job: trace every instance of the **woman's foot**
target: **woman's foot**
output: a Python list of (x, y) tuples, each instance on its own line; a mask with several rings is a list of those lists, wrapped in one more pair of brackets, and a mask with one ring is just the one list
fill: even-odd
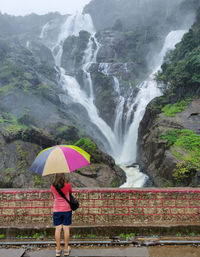
[(64, 256), (69, 256), (71, 249), (68, 245), (68, 249), (64, 249)]
[(62, 250), (57, 250), (56, 248), (56, 257), (60, 257), (61, 255)]

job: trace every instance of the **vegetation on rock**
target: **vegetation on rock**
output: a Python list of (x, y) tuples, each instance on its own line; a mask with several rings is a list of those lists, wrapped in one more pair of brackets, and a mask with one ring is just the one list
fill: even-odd
[(173, 104), (168, 104), (166, 105), (161, 109), (163, 114), (170, 117), (176, 116), (174, 115), (180, 112), (181, 112), (186, 109), (191, 101), (191, 99), (186, 99), (188, 100), (182, 100), (179, 102), (177, 102)]
[(164, 134), (160, 135), (161, 140), (162, 139), (167, 139), (168, 143), (167, 144), (170, 148), (172, 152), (172, 153), (179, 161), (173, 173), (173, 177), (174, 177), (178, 185), (181, 185), (182, 183), (191, 182), (193, 176), (199, 171), (200, 171), (200, 135), (197, 134), (190, 130), (182, 129), (183, 130), (178, 129), (174, 129), (169, 131), (168, 131)]
[(197, 19), (195, 23), (188, 33), (185, 34), (181, 42), (177, 45), (175, 50), (168, 53), (165, 58), (164, 62), (161, 67), (162, 69), (157, 75), (157, 80), (162, 83), (164, 92), (169, 95), (167, 96), (177, 95), (176, 97), (182, 98), (186, 95), (200, 95), (200, 8), (197, 15)]

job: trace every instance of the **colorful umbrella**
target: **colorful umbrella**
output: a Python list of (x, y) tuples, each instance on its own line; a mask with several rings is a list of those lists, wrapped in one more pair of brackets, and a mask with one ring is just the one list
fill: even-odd
[(90, 155), (82, 149), (76, 146), (70, 145), (58, 145), (45, 149), (38, 154), (36, 158), (32, 164), (29, 170), (43, 176), (58, 173), (69, 173), (73, 171), (82, 167), (90, 164)]

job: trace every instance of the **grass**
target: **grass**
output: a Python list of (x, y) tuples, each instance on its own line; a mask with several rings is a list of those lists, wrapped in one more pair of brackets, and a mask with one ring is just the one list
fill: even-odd
[(174, 116), (178, 113), (179, 113), (185, 110), (188, 106), (191, 101), (191, 99), (186, 99), (188, 100), (183, 100), (174, 104), (168, 104), (162, 108), (162, 111), (165, 116), (173, 117)]

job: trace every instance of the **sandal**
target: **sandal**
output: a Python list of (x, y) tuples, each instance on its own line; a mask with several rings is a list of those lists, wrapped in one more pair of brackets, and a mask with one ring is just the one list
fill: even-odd
[(60, 257), (61, 255), (62, 250), (59, 250), (59, 252), (56, 248), (56, 257)]
[(69, 256), (69, 255), (71, 251), (71, 249), (68, 245), (68, 249), (65, 249), (64, 252), (64, 256)]

